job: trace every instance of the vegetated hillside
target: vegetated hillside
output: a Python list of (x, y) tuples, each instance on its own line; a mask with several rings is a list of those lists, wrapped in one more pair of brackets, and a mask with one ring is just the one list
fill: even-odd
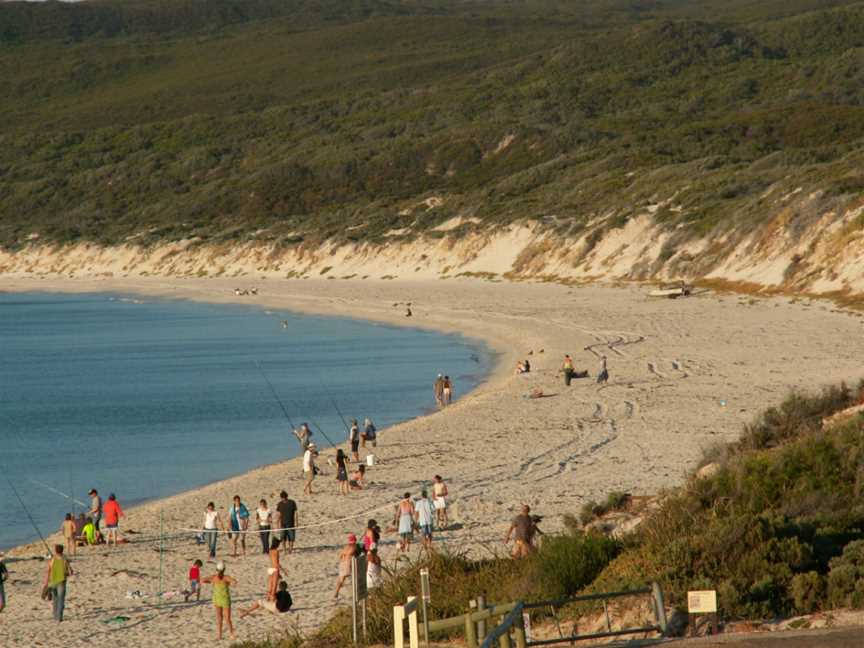
[[(399, 244), (418, 239), (452, 245), (473, 234), (490, 236), (512, 223), (529, 223), (540, 244), (521, 250), (511, 264), (513, 273), (650, 276), (670, 274), (751, 278), (730, 260), (772, 255), (760, 245), (790, 239), (780, 261), (751, 274), (767, 283), (822, 281), (826, 289), (856, 279), (827, 267), (860, 231), (864, 108), (864, 2), (641, 1), (405, 2), (330, 0), (326, 2), (104, 2), (0, 4), (0, 244), (14, 251), (38, 236), (41, 242), (151, 243), (192, 239), (198, 244), (254, 241), (291, 254), (323, 243)], [(843, 235), (814, 257), (814, 234), (839, 221)]]

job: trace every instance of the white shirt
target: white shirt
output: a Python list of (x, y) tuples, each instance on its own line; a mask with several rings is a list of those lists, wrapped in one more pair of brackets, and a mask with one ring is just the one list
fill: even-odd
[(260, 524), (266, 525), (270, 524), (270, 520), (271, 512), (268, 507), (268, 509), (259, 508), (256, 510)]
[(431, 526), (433, 523), (433, 510), (431, 502), (428, 498), (422, 498), (416, 502), (415, 507), (418, 513), (418, 524), (422, 526)]
[(312, 451), (307, 449), (304, 454), (303, 463), (303, 472), (312, 472), (314, 463)]
[(216, 529), (216, 520), (218, 516), (218, 512), (214, 510), (215, 511), (205, 511), (204, 528), (210, 530)]

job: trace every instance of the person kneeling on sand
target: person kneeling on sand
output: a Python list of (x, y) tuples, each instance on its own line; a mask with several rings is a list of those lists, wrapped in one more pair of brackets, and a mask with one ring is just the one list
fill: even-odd
[(293, 600), (287, 588), (287, 584), (284, 580), (279, 582), (278, 590), (274, 600), (258, 600), (249, 608), (241, 612), (240, 617), (242, 619), (260, 609), (266, 610), (274, 614), (278, 614), (288, 612), (291, 608), (293, 604)]
[(361, 464), (357, 469), (352, 475), (349, 481), (349, 485), (352, 490), (362, 490), (365, 486), (365, 478), (366, 466)]

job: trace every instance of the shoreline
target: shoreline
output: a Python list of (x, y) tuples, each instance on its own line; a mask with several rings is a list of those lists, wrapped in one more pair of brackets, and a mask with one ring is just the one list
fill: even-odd
[[(615, 490), (648, 495), (678, 484), (708, 445), (737, 439), (743, 424), (796, 387), (811, 390), (828, 383), (857, 380), (861, 374), (857, 359), (864, 351), (860, 315), (833, 311), (828, 305), (712, 294), (680, 300), (650, 300), (639, 287), (564, 286), (551, 284), (497, 284), (475, 281), (371, 281), (191, 279), (152, 278), (131, 280), (7, 279), (3, 287), (22, 291), (111, 292), (275, 307), (458, 333), (483, 341), (497, 356), (487, 379), (449, 408), (392, 426), (379, 440), (380, 464), (371, 470), (369, 490), (337, 497), (331, 473), (317, 481), (314, 497), (299, 496), (298, 459), (268, 466), (131, 509), (124, 529), (158, 529), (159, 511), (164, 511), (166, 531), (197, 525), (203, 504), (212, 499), (222, 510), (235, 491), (249, 504), (284, 488), (299, 502), (300, 526), (391, 507), (406, 490), (414, 493), (436, 473), (443, 475), (451, 488), (451, 514), (458, 527), (436, 534), (436, 545), (481, 556), (506, 550), (501, 541), (513, 511), (523, 502), (545, 517), (543, 528), (547, 533), (562, 529), (562, 515), (578, 513), (579, 505)], [(38, 581), (41, 567), (36, 561), (14, 562), (8, 605), (0, 620), (10, 633), (10, 646), (91, 646), (121, 638), (135, 646), (186, 646), (190, 640), (209, 640), (213, 635), (211, 606), (124, 599), (128, 590), (156, 591), (159, 553), (143, 548), (114, 554), (101, 547), (78, 559), (79, 574), (70, 589), (68, 622), (55, 627), (35, 588), (14, 583)], [(238, 626), (239, 639), (260, 639), (296, 624), (309, 632), (333, 613), (332, 582), (337, 572), (336, 555), (345, 533), (362, 531), (364, 519), (298, 532), (298, 554), (288, 557), (289, 585), (298, 609), (285, 620), (268, 614)], [(261, 555), (228, 560), (229, 573), (239, 578), (236, 601), (242, 608), (264, 588), (266, 561)], [(206, 554), (192, 542), (177, 540), (164, 556), (165, 590), (181, 587), (189, 560)], [(611, 379), (607, 386), (577, 379), (567, 391), (556, 373), (564, 352), (573, 354), (578, 368), (596, 374), (600, 355), (608, 355)], [(131, 617), (126, 625), (88, 635), (95, 621), (119, 614)], [(382, 557), (387, 565), (395, 565), (394, 535), (382, 537)], [(514, 377), (512, 366), (531, 351), (532, 373)], [(234, 297), (230, 288), (258, 286), (258, 297)], [(410, 325), (394, 303), (413, 301)], [(547, 398), (525, 399), (531, 389), (542, 389)], [(386, 513), (378, 517), (382, 527), (389, 525)]]

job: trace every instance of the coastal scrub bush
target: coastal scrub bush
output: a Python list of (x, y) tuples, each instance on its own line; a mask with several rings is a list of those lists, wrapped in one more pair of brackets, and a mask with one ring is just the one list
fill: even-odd
[(843, 385), (812, 395), (793, 394), (779, 406), (768, 410), (744, 430), (746, 435), (711, 476), (690, 479), (685, 486), (666, 495), (659, 509), (644, 520), (623, 551), (590, 586), (593, 591), (639, 586), (650, 580), (661, 582), (671, 604), (683, 605), (688, 590), (696, 588), (717, 589), (721, 613), (727, 617), (760, 618), (808, 612), (838, 606), (864, 606), (864, 507), (859, 503), (864, 475), (864, 422), (859, 417), (821, 430), (821, 420), (854, 402), (849, 389)]

